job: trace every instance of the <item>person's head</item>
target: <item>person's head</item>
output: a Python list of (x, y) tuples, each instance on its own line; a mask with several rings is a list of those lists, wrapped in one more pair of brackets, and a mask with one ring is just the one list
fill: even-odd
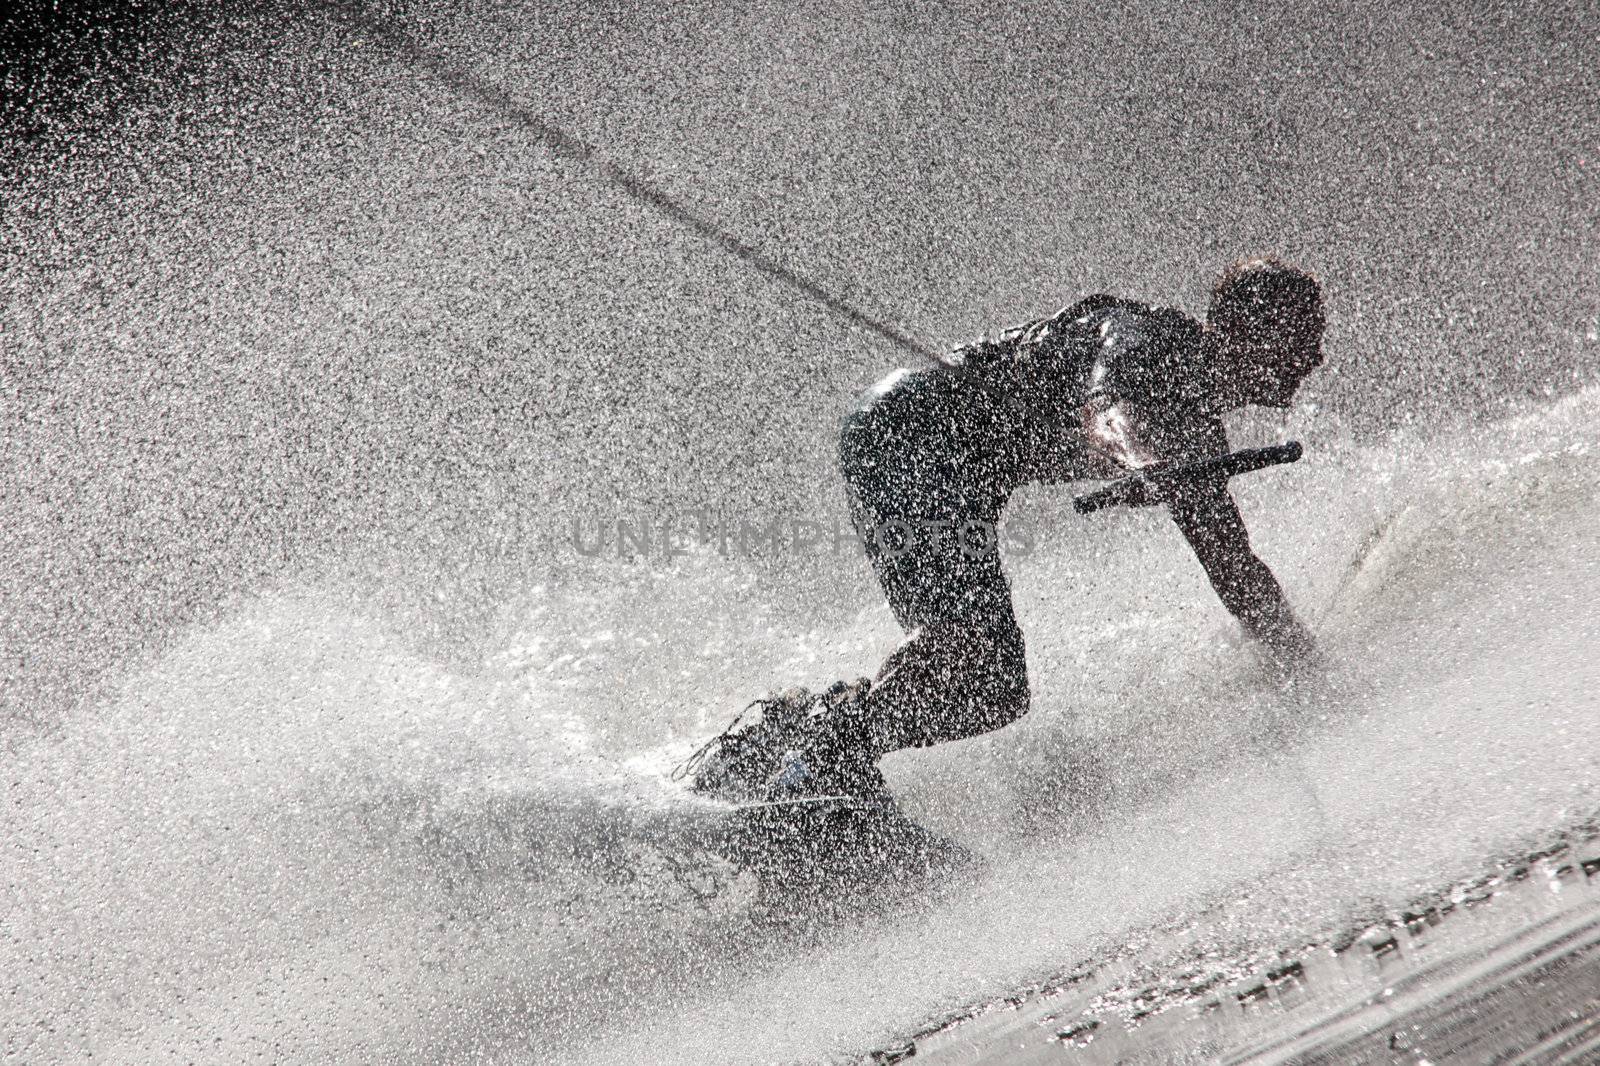
[(1320, 284), (1309, 274), (1268, 256), (1236, 262), (1222, 272), (1212, 288), (1206, 326), (1215, 341), (1219, 375), (1226, 399), (1232, 406), (1288, 407), (1302, 380), (1323, 362), (1321, 346), (1324, 318)]

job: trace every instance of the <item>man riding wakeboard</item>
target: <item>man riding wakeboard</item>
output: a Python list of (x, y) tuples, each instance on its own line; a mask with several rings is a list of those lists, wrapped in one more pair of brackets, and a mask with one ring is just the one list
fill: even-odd
[[(812, 796), (885, 796), (878, 761), (888, 752), (979, 735), (1010, 723), (1028, 711), (1030, 697), (1024, 647), (993, 533), (1009, 496), (1020, 486), (1157, 471), (1230, 451), (1222, 416), (1247, 405), (1287, 408), (1303, 379), (1322, 362), (1323, 307), (1320, 286), (1312, 276), (1275, 259), (1258, 257), (1225, 268), (1213, 286), (1205, 326), (1182, 312), (1106, 295), (1092, 295), (1052, 315), (957, 350), (945, 366), (896, 371), (868, 391), (844, 420), (838, 449), (852, 521), (886, 597), (907, 637), (872, 679), (837, 683), (821, 694), (795, 688), (762, 701), (686, 764), (697, 791), (731, 800), (780, 802)], [(1255, 554), (1224, 475), (1185, 482), (1162, 498), (1225, 606), (1285, 671), (1314, 656), (1314, 641), (1294, 614), (1272, 572)]]

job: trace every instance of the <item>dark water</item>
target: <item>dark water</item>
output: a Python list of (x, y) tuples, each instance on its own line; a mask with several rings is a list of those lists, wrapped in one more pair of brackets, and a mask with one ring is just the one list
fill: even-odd
[(1331, 938), (1252, 955), (1210, 950), (1203, 930), (1250, 906), (1248, 890), (1114, 958), (1075, 968), (1031, 991), (989, 1005), (878, 1052), (878, 1061), (898, 1061), (914, 1054), (919, 1062), (1140, 1062), (1303, 1063), (1482, 1062), (1579, 1063), (1591, 1060), (1600, 1042), (1596, 967), (1600, 965), (1600, 848), (1591, 825), (1538, 851), (1382, 914), (1369, 914)]

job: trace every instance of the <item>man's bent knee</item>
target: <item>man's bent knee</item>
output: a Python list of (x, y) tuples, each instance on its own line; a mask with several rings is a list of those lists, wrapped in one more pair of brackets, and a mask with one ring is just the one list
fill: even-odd
[(971, 680), (973, 714), (987, 732), (1010, 724), (1029, 711), (1031, 703), (1024, 648), (1019, 636), (1014, 639), (1005, 638), (995, 641), (987, 660)]
[(890, 658), (873, 687), (874, 703), (891, 750), (976, 736), (1010, 724), (1027, 711), (1030, 703), (1025, 657), (1020, 631), (1002, 629), (944, 627), (915, 632)]

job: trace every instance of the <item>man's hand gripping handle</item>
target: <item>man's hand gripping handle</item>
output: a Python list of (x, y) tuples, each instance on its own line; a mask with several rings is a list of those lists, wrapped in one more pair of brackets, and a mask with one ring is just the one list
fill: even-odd
[(1219, 477), (1228, 478), (1270, 467), (1299, 460), (1304, 452), (1299, 441), (1284, 444), (1239, 450), (1227, 454), (1187, 463), (1150, 469), (1118, 480), (1098, 490), (1075, 498), (1074, 507), (1079, 514), (1088, 514), (1110, 506), (1146, 506), (1165, 502), (1185, 484)]

